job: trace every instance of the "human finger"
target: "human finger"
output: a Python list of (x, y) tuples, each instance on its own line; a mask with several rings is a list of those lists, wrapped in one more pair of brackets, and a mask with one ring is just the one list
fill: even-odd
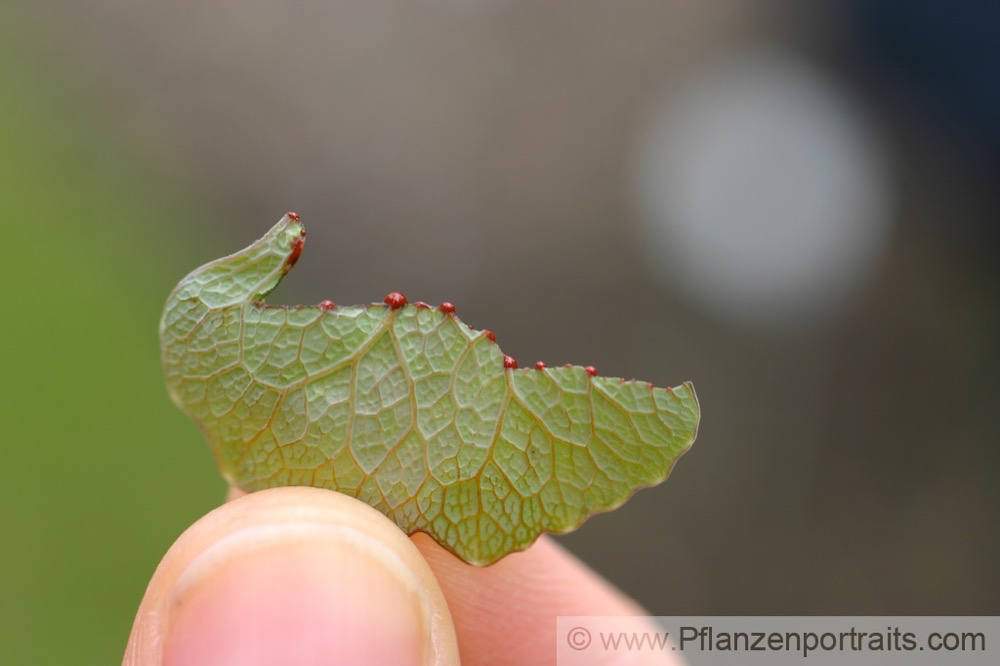
[[(480, 568), (467, 565), (424, 534), (417, 534), (412, 538), (436, 575), (450, 607), (458, 638), (462, 662), (465, 666), (517, 664), (555, 664), (557, 642), (556, 621), (559, 616), (629, 616), (614, 622), (615, 629), (639, 633), (660, 631), (641, 606), (547, 536), (543, 536), (525, 551), (509, 555), (491, 566)], [(669, 651), (640, 651), (611, 654), (592, 651), (579, 657), (594, 657), (594, 663), (637, 664), (679, 664), (679, 660)]]
[(400, 664), (458, 664), (454, 629), (442, 592), (419, 552), (398, 528), (377, 511), (346, 495), (313, 488), (281, 488), (254, 493), (226, 504), (200, 519), (173, 544), (154, 574), (139, 609), (125, 655), (125, 666), (174, 666), (178, 664), (318, 664), (341, 663)]

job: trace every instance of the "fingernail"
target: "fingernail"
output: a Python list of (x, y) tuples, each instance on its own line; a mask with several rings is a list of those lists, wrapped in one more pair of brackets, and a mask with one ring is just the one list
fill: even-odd
[(290, 664), (303, 665), (341, 663), (390, 664), (419, 664), (431, 662), (430, 607), (418, 580), (393, 551), (363, 532), (352, 527), (302, 523), (246, 527), (227, 536), (196, 557), (179, 576), (171, 593), (163, 659), (164, 666)]

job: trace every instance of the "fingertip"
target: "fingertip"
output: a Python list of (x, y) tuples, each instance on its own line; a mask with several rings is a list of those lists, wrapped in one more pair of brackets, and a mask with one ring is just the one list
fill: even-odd
[(283, 488), (251, 494), (231, 501), (198, 521), (175, 542), (154, 574), (136, 618), (124, 663), (168, 666), (184, 663), (345, 663), (457, 664), (457, 650), (450, 615), (440, 588), (420, 554), (400, 530), (374, 509), (342, 494), (310, 488)]
[[(411, 538), (441, 582), (449, 601), (454, 597), (464, 603), (481, 597), (484, 593), (491, 598), (521, 599), (535, 607), (542, 605), (547, 609), (568, 614), (643, 615), (647, 612), (641, 606), (548, 536), (544, 535), (526, 550), (510, 554), (492, 565), (485, 567), (474, 567), (466, 564), (424, 534), (416, 534)], [(476, 594), (469, 593), (469, 589), (476, 589)]]
[[(556, 621), (559, 616), (631, 616), (638, 631), (656, 628), (646, 610), (549, 537), (544, 535), (525, 551), (514, 553), (487, 567), (470, 567), (422, 533), (411, 537), (437, 577), (453, 614), (463, 664), (550, 663), (555, 659)], [(674, 663), (667, 655), (667, 663)]]

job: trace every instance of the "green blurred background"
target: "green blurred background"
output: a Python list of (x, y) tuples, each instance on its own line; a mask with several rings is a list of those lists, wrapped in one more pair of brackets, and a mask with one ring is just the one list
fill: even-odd
[[(162, 385), (156, 329), (164, 297), (184, 272), (254, 240), (289, 208), (300, 212), (311, 233), (305, 257), (274, 301), (368, 303), (397, 288), (416, 300), (454, 300), (467, 323), (496, 330), (505, 351), (523, 361), (595, 363), (608, 375), (639, 376), (663, 385), (694, 379), (705, 411), (700, 439), (666, 485), (641, 493), (614, 515), (596, 517), (563, 542), (658, 614), (994, 614), (1000, 610), (998, 452), (1000, 282), (996, 265), (1000, 141), (995, 10), (954, 11), (944, 2), (598, 2), (260, 3), (61, 3), (44, 1), (0, 6), (0, 276), (6, 289), (0, 314), (0, 664), (104, 664), (119, 661), (143, 589), (163, 552), (189, 524), (218, 504), (225, 490), (199, 432), (170, 404)], [(772, 140), (777, 122), (779, 138), (802, 127), (809, 138), (806, 169), (798, 146)]]
[(195, 428), (176, 415), (161, 386), (156, 329), (163, 298), (217, 228), (199, 222), (210, 215), (175, 178), (156, 170), (117, 142), (84, 91), (32, 52), (32, 38), (6, 7), (0, 10), (0, 200), (4, 201), (0, 244), (8, 258), (0, 272), (6, 290), (0, 351), (0, 412), (5, 428), (0, 440), (0, 653), (2, 664), (103, 664), (119, 662), (137, 603), (162, 553), (185, 527), (218, 502), (225, 489)]

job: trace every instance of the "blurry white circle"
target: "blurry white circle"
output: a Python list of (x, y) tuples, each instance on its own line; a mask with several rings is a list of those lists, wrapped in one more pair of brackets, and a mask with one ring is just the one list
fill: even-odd
[(792, 56), (755, 51), (740, 54), (704, 72), (688, 84), (672, 90), (653, 111), (650, 124), (640, 139), (636, 178), (638, 201), (643, 220), (642, 246), (657, 276), (714, 315), (737, 324), (779, 325), (808, 321), (836, 308), (867, 276), (885, 243), (892, 210), (884, 149), (848, 97), (820, 74)]

